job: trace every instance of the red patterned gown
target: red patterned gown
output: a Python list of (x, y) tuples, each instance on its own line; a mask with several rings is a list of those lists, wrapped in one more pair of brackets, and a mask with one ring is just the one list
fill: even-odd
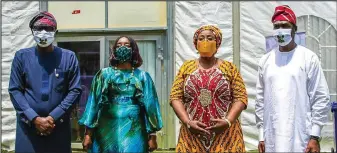
[[(191, 120), (198, 120), (207, 125), (208, 126), (215, 125), (209, 120), (213, 118), (215, 119), (224, 117), (229, 110), (233, 102), (242, 102), (247, 104), (247, 94), (240, 74), (232, 63), (225, 61), (218, 63), (219, 66), (206, 70), (200, 69), (196, 60), (192, 60), (184, 63), (179, 72), (172, 88), (170, 99), (173, 100), (182, 100)], [(241, 127), (238, 120), (233, 123), (231, 127), (219, 135), (213, 135), (210, 137), (198, 137), (189, 131), (186, 126), (182, 126), (180, 132), (178, 143), (176, 149), (177, 152), (245, 152), (245, 149)]]

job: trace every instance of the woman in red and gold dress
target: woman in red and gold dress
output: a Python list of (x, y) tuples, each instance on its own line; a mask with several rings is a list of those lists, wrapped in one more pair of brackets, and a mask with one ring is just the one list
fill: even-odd
[(198, 59), (186, 61), (180, 69), (176, 77), (171, 91), (170, 102), (176, 114), (183, 124), (181, 127), (178, 143), (176, 148), (176, 152), (245, 152), (245, 148), (241, 126), (238, 118), (240, 114), (247, 107), (247, 96), (245, 86), (240, 74), (235, 65), (227, 61), (224, 61), (215, 57), (214, 56), (221, 43), (222, 35), (220, 29), (212, 25), (206, 25), (198, 29), (194, 35), (194, 44), (200, 55)]

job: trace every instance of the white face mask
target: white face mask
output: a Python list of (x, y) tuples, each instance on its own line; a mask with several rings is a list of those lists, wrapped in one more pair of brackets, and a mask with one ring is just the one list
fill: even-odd
[(288, 45), (291, 41), (292, 40), (291, 33), (292, 29), (275, 29), (274, 32), (273, 36), (277, 42), (278, 42), (279, 46), (284, 46)]
[(48, 32), (44, 30), (40, 31), (33, 31), (34, 40), (35, 40), (40, 47), (48, 47), (52, 42), (53, 44), (53, 42), (55, 38), (54, 39), (55, 32)]

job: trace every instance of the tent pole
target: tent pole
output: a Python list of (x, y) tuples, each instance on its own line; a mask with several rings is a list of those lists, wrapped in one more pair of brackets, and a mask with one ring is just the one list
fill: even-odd
[(240, 1), (232, 1), (232, 24), (233, 44), (233, 62), (236, 66), (239, 71), (240, 69)]

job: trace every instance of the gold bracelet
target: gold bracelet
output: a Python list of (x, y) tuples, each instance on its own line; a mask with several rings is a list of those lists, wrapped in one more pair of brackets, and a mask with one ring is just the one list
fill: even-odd
[(229, 127), (231, 127), (231, 123), (227, 118), (223, 119), (228, 123)]
[(226, 121), (229, 126), (230, 128), (231, 126), (231, 122), (225, 117), (221, 118)]

